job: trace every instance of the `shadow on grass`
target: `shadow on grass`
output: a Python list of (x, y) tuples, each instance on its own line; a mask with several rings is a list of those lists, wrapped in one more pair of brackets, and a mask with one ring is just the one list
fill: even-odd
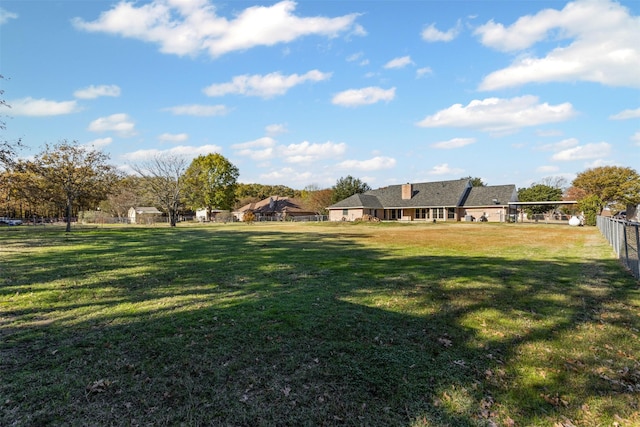
[[(366, 244), (366, 235), (311, 231), (307, 233), (194, 229), (190, 230), (138, 229), (94, 231), (67, 236), (41, 236), (40, 251), (3, 255), (0, 297), (5, 302), (0, 313), (2, 386), (0, 424), (37, 425), (77, 424), (126, 425), (429, 425), (473, 426), (494, 423), (529, 425), (572, 416), (585, 409), (585, 402), (637, 398), (633, 374), (598, 361), (609, 352), (601, 335), (591, 335), (591, 326), (604, 323), (601, 315), (605, 310), (612, 324), (639, 329), (638, 320), (615, 303), (638, 291), (614, 261), (584, 261), (574, 258), (541, 261), (493, 256), (437, 256), (427, 252), (410, 256)], [(613, 403), (602, 416), (608, 419), (630, 407)]]

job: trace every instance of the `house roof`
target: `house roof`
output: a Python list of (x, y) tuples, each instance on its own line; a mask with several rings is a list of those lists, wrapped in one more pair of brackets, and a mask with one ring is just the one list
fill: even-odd
[(328, 209), (355, 208), (386, 208), (435, 207), (453, 207), (461, 205), (464, 197), (471, 185), (469, 179), (462, 179), (458, 180), (418, 183), (410, 184), (412, 187), (412, 197), (409, 199), (402, 199), (402, 189), (403, 185), (394, 185), (373, 190), (360, 194), (356, 194), (334, 204)]
[(313, 214), (315, 213), (305, 209), (303, 206), (302, 200), (295, 198), (275, 196), (271, 196), (258, 202), (248, 204), (238, 209), (236, 212), (244, 212), (250, 210), (255, 213), (264, 214), (282, 213), (297, 214)]
[(402, 199), (402, 185), (394, 185), (353, 195), (332, 205), (327, 209), (345, 209), (352, 208), (383, 209), (406, 208), (469, 207), (490, 206), (494, 205), (505, 206), (518, 200), (517, 193), (515, 185), (507, 185), (472, 187), (470, 180), (466, 179), (420, 183), (411, 184), (412, 195), (411, 199)]
[(160, 212), (156, 207), (133, 207), (133, 208), (137, 214), (162, 214), (161, 210)]
[(466, 207), (472, 207), (489, 206), (493, 205), (498, 206), (507, 206), (510, 202), (514, 202), (518, 200), (517, 193), (515, 185), (500, 185), (496, 186), (472, 187), (467, 196), (464, 200), (462, 205)]

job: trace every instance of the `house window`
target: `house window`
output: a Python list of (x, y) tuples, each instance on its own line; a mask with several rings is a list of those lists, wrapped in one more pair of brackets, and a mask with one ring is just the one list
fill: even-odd
[(342, 215), (346, 217), (348, 214), (348, 209), (343, 209), (342, 211)]
[(425, 208), (419, 208), (415, 210), (415, 215), (416, 219), (428, 219), (429, 217), (429, 209)]
[(455, 208), (448, 208), (448, 219), (455, 219)]
[(402, 217), (402, 209), (391, 209), (390, 212), (390, 219), (401, 219)]
[(435, 219), (444, 219), (444, 208), (434, 208), (432, 210), (434, 220)]

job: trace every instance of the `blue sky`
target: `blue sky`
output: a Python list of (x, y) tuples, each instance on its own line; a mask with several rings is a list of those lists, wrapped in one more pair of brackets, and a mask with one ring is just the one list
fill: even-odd
[(628, 166), (640, 171), (640, 1), (579, 0), (575, 1), (305, 1), (294, 2), (179, 0), (131, 1), (65, 1), (1, 0), (0, 5), (0, 73), (6, 77), (0, 83), (11, 109), (2, 108), (7, 124), (4, 139), (21, 138), (28, 147), (25, 156), (41, 151), (43, 144), (73, 139), (109, 153), (111, 162), (126, 171), (149, 158), (166, 153), (191, 157), (219, 151), (240, 169), (240, 182), (286, 185), (299, 190), (311, 184), (328, 187), (347, 174), (361, 179), (374, 188), (392, 184), (478, 177), (490, 185), (513, 184), (523, 188), (550, 176), (571, 179), (587, 168), (606, 165)]

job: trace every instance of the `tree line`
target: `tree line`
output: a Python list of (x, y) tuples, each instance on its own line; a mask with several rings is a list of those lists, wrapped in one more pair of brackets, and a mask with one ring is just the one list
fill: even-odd
[(274, 195), (298, 198), (309, 211), (325, 214), (328, 206), (353, 194), (370, 190), (369, 186), (360, 180), (349, 176), (339, 179), (333, 188), (321, 188), (313, 183), (300, 191), (283, 185), (269, 185), (245, 183), (238, 183), (239, 169), (218, 152), (196, 157), (190, 162), (183, 156), (159, 155), (149, 160), (131, 166), (135, 174), (125, 174), (108, 163), (109, 155), (74, 141), (63, 140), (56, 144), (46, 144), (43, 150), (31, 159), (17, 159), (13, 151), (7, 152), (0, 171), (0, 200), (2, 204), (0, 216), (23, 218), (65, 218), (67, 232), (71, 229), (72, 218), (77, 217), (81, 211), (99, 211), (105, 215), (123, 218), (127, 216), (129, 208), (139, 206), (155, 206), (166, 214), (171, 226), (175, 226), (181, 214), (199, 209), (229, 211)]

